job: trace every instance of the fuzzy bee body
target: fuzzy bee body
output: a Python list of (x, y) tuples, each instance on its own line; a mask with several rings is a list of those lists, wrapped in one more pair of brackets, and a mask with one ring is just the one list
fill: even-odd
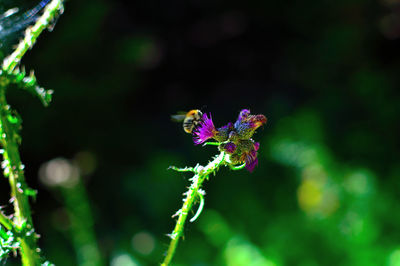
[(185, 132), (191, 134), (195, 128), (199, 125), (202, 119), (202, 115), (203, 115), (201, 111), (197, 109), (193, 109), (186, 113), (180, 113), (171, 116), (172, 120), (178, 122), (182, 122), (183, 120), (183, 128)]

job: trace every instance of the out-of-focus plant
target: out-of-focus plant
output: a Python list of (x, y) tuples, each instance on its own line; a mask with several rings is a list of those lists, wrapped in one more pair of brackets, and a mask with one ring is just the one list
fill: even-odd
[[(46, 107), (50, 103), (52, 92), (44, 89), (39, 86), (32, 71), (28, 76), (25, 71), (21, 70), (17, 67), (27, 50), (33, 47), (36, 40), (43, 30), (54, 25), (52, 24), (55, 19), (63, 10), (63, 0), (54, 0), (52, 1), (43, 1), (33, 11), (38, 12), (37, 8), (45, 7), (42, 15), (38, 17), (34, 25), (27, 28), (24, 36), (13, 53), (4, 59), (0, 73), (0, 144), (2, 147), (3, 160), (1, 165), (3, 169), (4, 176), (8, 178), (11, 189), (11, 201), (14, 206), (14, 213), (8, 217), (4, 212), (0, 212), (0, 223), (2, 226), (0, 236), (1, 241), (0, 258), (12, 250), (16, 250), (20, 253), (23, 265), (34, 265), (49, 264), (41, 258), (40, 251), (37, 245), (37, 240), (39, 237), (34, 228), (29, 201), (29, 197), (36, 197), (36, 191), (28, 187), (24, 175), (24, 166), (21, 161), (18, 148), (20, 144), (21, 140), (19, 133), (22, 121), (18, 114), (8, 104), (6, 98), (6, 91), (9, 86), (13, 85), (26, 90), (37, 96)], [(31, 19), (31, 17), (26, 17), (26, 19)]]
[(65, 203), (70, 233), (75, 250), (77, 259), (79, 265), (103, 265), (100, 251), (99, 250), (93, 228), (94, 223), (90, 206), (84, 183), (82, 179), (85, 169), (79, 166), (79, 162), (70, 161), (63, 158), (56, 158), (42, 165), (39, 172), (40, 179), (45, 185), (53, 189), (62, 196), (61, 200)]
[[(381, 246), (377, 247), (376, 242), (383, 227), (376, 216), (380, 211), (378, 207), (388, 196), (377, 190), (377, 176), (371, 169), (365, 166), (354, 165), (350, 162), (341, 162), (323, 141), (324, 137), (323, 123), (317, 112), (310, 110), (298, 110), (297, 114), (281, 119), (276, 125), (274, 131), (265, 142), (270, 149), (270, 159), (293, 169), (293, 176), (298, 178), (297, 201), (300, 210), (304, 213), (298, 223), (298, 227), (291, 229), (282, 225), (284, 223), (283, 219), (278, 222), (274, 232), (269, 233), (271, 242), (277, 241), (281, 232), (295, 235), (296, 231), (307, 230), (310, 223), (313, 228), (323, 228), (322, 232), (319, 232), (323, 241), (319, 242), (320, 246), (329, 246), (340, 254), (339, 260), (346, 256), (349, 265), (384, 265), (384, 258), (390, 253)], [(288, 243), (277, 248), (277, 253), (299, 247), (289, 241)], [(293, 264), (290, 262), (299, 258), (292, 255), (285, 255), (282, 259), (284, 264)], [(304, 241), (301, 253), (306, 254), (307, 245), (313, 245), (313, 241)], [(398, 264), (387, 264), (390, 265), (399, 265), (396, 256), (396, 246), (394, 246), (394, 260)], [(300, 222), (303, 218), (308, 223)], [(331, 258), (336, 260), (335, 255)]]
[[(263, 114), (255, 115), (251, 115), (249, 109), (243, 109), (240, 113), (237, 120), (234, 124), (230, 122), (226, 125), (219, 128), (215, 128), (212, 118), (204, 114), (193, 132), (195, 144), (212, 145), (218, 146), (220, 154), (214, 157), (214, 159), (205, 166), (198, 164), (194, 167), (179, 168), (171, 165), (170, 169), (180, 172), (191, 172), (195, 175), (189, 180), (192, 182), (187, 192), (184, 193), (185, 196), (183, 206), (172, 217), (178, 217), (173, 233), (169, 234), (171, 241), (162, 265), (169, 265), (174, 255), (179, 240), (183, 233), (184, 225), (188, 215), (196, 201), (200, 201), (198, 210), (190, 222), (195, 221), (200, 214), (203, 208), (205, 191), (201, 189), (203, 183), (211, 174), (215, 174), (221, 165), (229, 166), (233, 170), (239, 170), (245, 167), (248, 171), (252, 172), (258, 163), (257, 152), (259, 148), (260, 144), (251, 139), (256, 130), (267, 122), (267, 118)], [(216, 142), (208, 142), (206, 141), (213, 138)]]

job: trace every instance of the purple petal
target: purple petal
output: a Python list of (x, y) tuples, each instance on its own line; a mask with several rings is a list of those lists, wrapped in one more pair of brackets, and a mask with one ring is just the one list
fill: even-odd
[(263, 115), (259, 114), (261, 115), (252, 115), (248, 117), (248, 121), (250, 122), (251, 129), (252, 127), (254, 130), (261, 126), (267, 122), (267, 118)]
[(254, 169), (256, 165), (258, 165), (257, 151), (259, 148), (260, 144), (257, 142), (256, 142), (252, 145), (254, 145), (254, 149), (247, 153), (245, 153), (245, 161), (246, 165), (245, 166), (248, 171), (252, 172)]
[(213, 123), (212, 118), (210, 113), (210, 118), (208, 118), (207, 114), (203, 114), (202, 120), (200, 124), (194, 132), (194, 142), (196, 145), (204, 143), (204, 142), (210, 138), (213, 138), (216, 134), (217, 132)]
[(254, 169), (257, 164), (258, 166), (258, 159), (257, 157), (253, 158), (252, 156), (247, 156), (245, 161), (246, 163), (245, 168), (250, 172), (252, 172)]
[(250, 114), (250, 110), (246, 109), (242, 109), (240, 113), (239, 112), (238, 121), (242, 121), (246, 119)]

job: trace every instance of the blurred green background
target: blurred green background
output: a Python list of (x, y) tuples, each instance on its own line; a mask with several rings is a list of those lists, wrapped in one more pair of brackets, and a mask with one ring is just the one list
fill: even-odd
[[(293, 1), (125, 1), (87, 0), (65, 2), (65, 10), (53, 31), (43, 33), (35, 46), (22, 60), (27, 70), (34, 69), (40, 85), (55, 91), (53, 103), (47, 109), (35, 98), (23, 91), (9, 89), (8, 100), (23, 118), (21, 156), (25, 165), (28, 184), (39, 191), (36, 201), (32, 203), (36, 228), (41, 236), (40, 245), (46, 258), (57, 265), (95, 265), (94, 261), (87, 261), (96, 251), (97, 242), (103, 264), (112, 266), (157, 265), (163, 259), (175, 221), (170, 216), (180, 208), (190, 175), (166, 170), (169, 165), (193, 166), (197, 163), (205, 164), (217, 151), (215, 147), (194, 146), (190, 135), (185, 134), (180, 125), (170, 121), (170, 114), (199, 107), (212, 114), (216, 127), (235, 120), (241, 108), (250, 108), (253, 113), (267, 115), (268, 123), (253, 136), (260, 143), (259, 164), (252, 174), (244, 170), (236, 172), (223, 168), (205, 184), (205, 209), (196, 222), (186, 224), (184, 240), (178, 246), (173, 265), (363, 265), (400, 265), (400, 163), (399, 159), (400, 5), (399, 0)], [(62, 157), (75, 164), (57, 159), (62, 166), (58, 176), (75, 177), (75, 181), (60, 188), (39, 177), (50, 161)], [(8, 180), (0, 178), (0, 204), (10, 210)], [(21, 4), (33, 6), (35, 1), (4, 1), (8, 8)], [(3, 55), (11, 51), (13, 36), (1, 49)], [(5, 264), (18, 265), (17, 260), (10, 258)], [(78, 166), (81, 174), (72, 174)]]

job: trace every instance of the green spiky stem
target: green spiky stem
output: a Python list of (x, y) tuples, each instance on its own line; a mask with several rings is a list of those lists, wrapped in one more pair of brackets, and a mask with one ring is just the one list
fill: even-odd
[(47, 105), (51, 99), (51, 92), (46, 91), (38, 86), (32, 72), (32, 74), (27, 78), (24, 71), (20, 72), (16, 67), (20, 62), (25, 53), (32, 47), (43, 30), (50, 26), (56, 17), (63, 12), (63, 0), (52, 0), (45, 8), (43, 13), (33, 26), (27, 28), (24, 38), (18, 45), (13, 53), (4, 59), (0, 73), (0, 143), (4, 150), (3, 155), (4, 159), (2, 165), (4, 171), (4, 175), (8, 178), (11, 189), (11, 197), (15, 210), (13, 221), (9, 220), (5, 215), (0, 215), (0, 222), (5, 228), (18, 233), (16, 236), (17, 240), (20, 244), (19, 248), (22, 261), (22, 264), (32, 266), (41, 265), (40, 250), (37, 245), (37, 241), (38, 237), (34, 230), (28, 196), (35, 194), (26, 184), (18, 147), (20, 139), (18, 133), (20, 126), (19, 118), (10, 109), (7, 103), (5, 95), (7, 86), (11, 83), (15, 83), (27, 90), (32, 92), (38, 96), (42, 100), (43, 104)]
[(18, 149), (18, 144), (17, 142), (19, 138), (14, 123), (13, 125), (12, 115), (5, 97), (5, 88), (0, 89), (0, 127), (1, 131), (0, 142), (4, 149), (3, 156), (4, 160), (3, 162), (4, 174), (8, 177), (11, 189), (11, 195), (14, 207), (14, 224), (17, 230), (23, 232), (18, 237), (18, 239), (21, 244), (20, 251), (22, 259), (23, 265), (40, 265), (40, 261), (39, 250), (37, 246), (37, 237), (33, 230), (33, 226), (28, 196), (24, 191), (29, 191), (25, 181), (22, 165)]
[(11, 230), (13, 229), (13, 225), (11, 220), (4, 214), (0, 211), (0, 224), (2, 224), (7, 230)]
[[(170, 235), (171, 240), (167, 252), (166, 257), (161, 265), (164, 266), (169, 265), (173, 257), (177, 247), (179, 240), (182, 236), (185, 222), (187, 218), (189, 212), (192, 208), (196, 200), (199, 196), (201, 192), (199, 191), (204, 181), (208, 179), (209, 175), (216, 172), (220, 166), (226, 164), (225, 157), (226, 157), (224, 152), (221, 152), (214, 160), (208, 163), (205, 167), (198, 165), (193, 168), (182, 168), (170, 167), (171, 169), (182, 172), (192, 172), (195, 174), (191, 179), (192, 183), (187, 192), (185, 193), (186, 197), (182, 207), (176, 214), (178, 217), (175, 227), (173, 231)], [(198, 216), (199, 212), (195, 215)]]
[(32, 48), (42, 31), (48, 27), (60, 12), (61, 14), (63, 10), (63, 0), (52, 0), (46, 7), (42, 15), (36, 22), (33, 26), (28, 28), (26, 31), (24, 39), (20, 42), (15, 50), (11, 55), (4, 59), (2, 69), (7, 72), (11, 72), (17, 66), (28, 49)]

